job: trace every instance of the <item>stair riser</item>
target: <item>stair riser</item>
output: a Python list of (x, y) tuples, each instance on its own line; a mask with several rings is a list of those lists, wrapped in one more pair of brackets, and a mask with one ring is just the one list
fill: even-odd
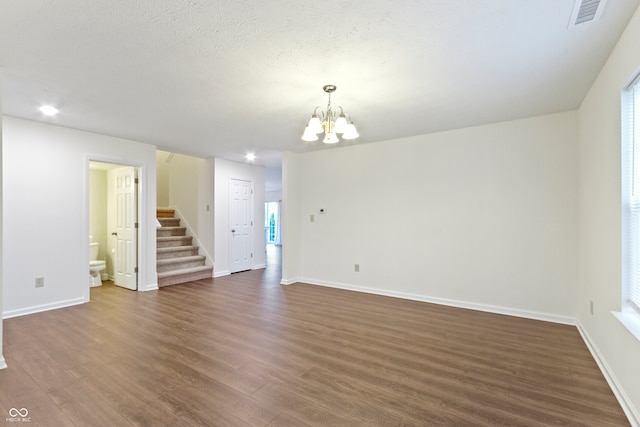
[(192, 256), (198, 255), (198, 249), (196, 248), (197, 249), (185, 250), (178, 250), (167, 252), (161, 252), (157, 253), (157, 260), (169, 259), (172, 258)]
[(161, 287), (173, 285), (193, 281), (198, 280), (207, 279), (212, 277), (212, 271), (206, 271), (202, 272), (199, 272), (176, 276), (158, 279), (158, 286)]
[(175, 210), (157, 210), (157, 218), (173, 218), (174, 216)]
[(185, 237), (181, 239), (162, 241), (164, 240), (157, 240), (157, 248), (175, 247), (182, 246), (190, 246), (192, 243), (192, 237)]
[(182, 227), (177, 227), (179, 228), (157, 228), (157, 237), (183, 236), (185, 235), (186, 229)]
[(157, 266), (157, 272), (159, 273), (185, 268), (196, 267), (205, 265), (204, 259), (199, 260), (195, 260), (187, 262), (176, 262), (168, 264), (162, 264)]
[(163, 227), (176, 227), (180, 225), (180, 219), (178, 218), (158, 218), (158, 220)]

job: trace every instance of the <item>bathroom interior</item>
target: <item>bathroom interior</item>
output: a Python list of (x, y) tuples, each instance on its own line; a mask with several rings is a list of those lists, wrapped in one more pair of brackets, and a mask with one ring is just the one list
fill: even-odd
[(121, 165), (91, 161), (89, 165), (89, 252), (90, 256), (89, 275), (89, 287), (95, 287), (100, 286), (107, 281), (113, 282), (115, 274), (114, 270), (116, 250), (116, 239), (112, 234), (115, 230), (115, 188), (113, 173), (117, 168), (130, 167)]

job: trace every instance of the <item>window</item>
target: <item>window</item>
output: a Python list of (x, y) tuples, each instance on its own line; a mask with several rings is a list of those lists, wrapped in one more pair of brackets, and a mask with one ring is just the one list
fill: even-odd
[(270, 214), (269, 221), (268, 243), (274, 243), (275, 241), (275, 214), (273, 212)]
[(631, 331), (640, 340), (640, 74), (627, 87), (622, 94), (622, 220), (623, 260), (622, 265), (623, 291), (622, 312), (615, 314)]

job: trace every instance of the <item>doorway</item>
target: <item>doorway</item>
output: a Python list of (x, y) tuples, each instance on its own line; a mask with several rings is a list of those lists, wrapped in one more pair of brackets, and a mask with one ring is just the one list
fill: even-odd
[(112, 280), (115, 285), (132, 290), (138, 290), (138, 270), (137, 266), (138, 252), (138, 227), (139, 223), (138, 206), (138, 196), (139, 190), (138, 180), (139, 170), (135, 167), (119, 164), (89, 161), (89, 231), (90, 241), (98, 243), (98, 253), (97, 260), (104, 260), (106, 265), (102, 275), (103, 279)]
[(281, 229), (280, 220), (281, 222), (280, 209), (281, 204), (280, 200), (275, 202), (265, 202), (265, 241), (267, 245), (272, 245), (281, 246)]

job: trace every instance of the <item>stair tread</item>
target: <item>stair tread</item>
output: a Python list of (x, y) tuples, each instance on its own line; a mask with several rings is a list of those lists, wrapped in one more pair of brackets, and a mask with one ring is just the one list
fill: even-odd
[(192, 239), (192, 237), (190, 236), (161, 236), (157, 237), (157, 240), (175, 240), (188, 239)]
[(157, 265), (169, 264), (174, 263), (182, 263), (194, 261), (203, 260), (205, 259), (205, 257), (201, 255), (194, 255), (192, 256), (187, 256), (171, 258), (157, 260)]
[(170, 271), (157, 273), (158, 279), (169, 277), (178, 276), (183, 274), (187, 274), (192, 273), (203, 271), (212, 270), (213, 268), (212, 266), (208, 266), (204, 266), (192, 267), (180, 269), (172, 270)]
[[(197, 250), (199, 246), (174, 246), (172, 247), (165, 247), (157, 248), (157, 252), (165, 252), (182, 251), (186, 251)], [(177, 236), (172, 236), (175, 237)]]
[(162, 230), (163, 229), (167, 230), (180, 229), (185, 229), (186, 231), (186, 227), (182, 226), (160, 226), (162, 227), (157, 227), (158, 230)]

